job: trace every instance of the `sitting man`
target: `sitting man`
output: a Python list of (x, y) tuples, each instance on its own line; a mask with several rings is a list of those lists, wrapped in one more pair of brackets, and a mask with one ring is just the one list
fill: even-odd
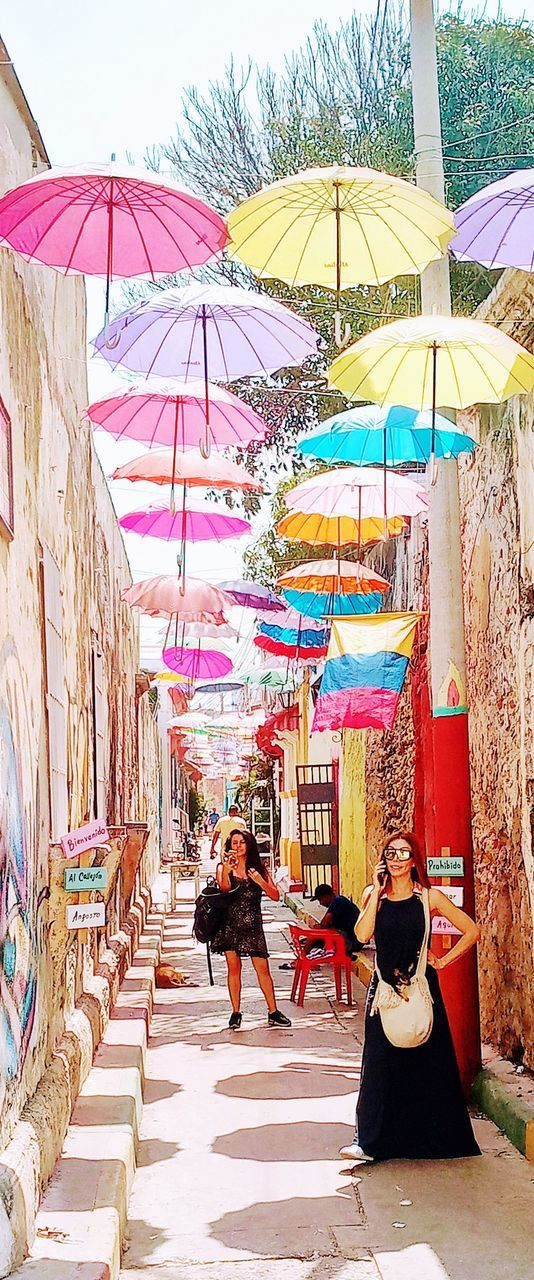
[(343, 934), (345, 938), (347, 955), (353, 955), (363, 947), (357, 940), (354, 933), (354, 929), (360, 913), (358, 907), (346, 896), (334, 893), (331, 885), (325, 883), (318, 885), (313, 895), (313, 899), (317, 901), (326, 909), (326, 913), (316, 927), (321, 928), (332, 928)]

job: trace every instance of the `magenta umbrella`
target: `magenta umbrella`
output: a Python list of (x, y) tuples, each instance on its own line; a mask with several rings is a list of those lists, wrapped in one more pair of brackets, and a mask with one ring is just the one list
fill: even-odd
[(154, 277), (187, 270), (205, 263), (224, 248), (229, 236), (223, 219), (201, 199), (169, 181), (162, 182), (159, 174), (113, 163), (49, 169), (6, 193), (0, 201), (0, 242), (13, 248), (28, 261), (42, 263), (65, 273), (81, 273), (106, 277), (106, 326), (108, 321), (111, 279), (138, 276)]
[(220, 678), (227, 675), (233, 668), (233, 662), (224, 654), (215, 650), (187, 649), (172, 646), (163, 650), (163, 661), (169, 669), (192, 680)]
[(226, 514), (218, 508), (206, 505), (202, 507), (190, 508), (172, 514), (167, 507), (149, 507), (145, 509), (131, 512), (120, 518), (119, 523), (122, 528), (143, 536), (149, 536), (167, 541), (195, 542), (212, 540), (219, 541), (230, 538), (240, 537), (250, 532), (251, 526), (248, 521), (236, 516)]

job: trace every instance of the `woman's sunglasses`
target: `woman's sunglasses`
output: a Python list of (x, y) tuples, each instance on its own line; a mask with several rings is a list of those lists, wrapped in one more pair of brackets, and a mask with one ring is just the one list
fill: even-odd
[(386, 861), (392, 861), (397, 860), (403, 862), (410, 860), (413, 856), (412, 850), (408, 848), (403, 848), (395, 849), (391, 848), (384, 851), (384, 857)]

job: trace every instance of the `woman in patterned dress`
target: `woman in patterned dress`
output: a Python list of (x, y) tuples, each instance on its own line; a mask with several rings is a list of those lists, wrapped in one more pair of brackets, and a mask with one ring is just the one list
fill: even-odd
[(242, 1016), (240, 1009), (241, 989), (242, 956), (250, 956), (260, 988), (267, 1003), (269, 1027), (291, 1027), (291, 1021), (278, 1010), (268, 960), (268, 954), (262, 920), (261, 901), (263, 892), (273, 901), (279, 901), (279, 892), (261, 861), (255, 837), (249, 831), (233, 830), (227, 840), (223, 860), (217, 868), (217, 882), (222, 892), (239, 891), (232, 893), (221, 925), (211, 944), (211, 952), (225, 954), (228, 974), (228, 986), (232, 1007), (229, 1028), (235, 1031), (241, 1028)]

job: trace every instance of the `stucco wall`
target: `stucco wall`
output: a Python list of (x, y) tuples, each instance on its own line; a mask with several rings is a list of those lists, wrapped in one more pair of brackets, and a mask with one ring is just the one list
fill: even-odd
[[(8, 250), (0, 250), (0, 395), (12, 422), (15, 533), (12, 542), (0, 537), (0, 973), (2, 1004), (0, 1023), (0, 1146), (8, 1140), (21, 1108), (36, 1087), (71, 1008), (93, 970), (103, 936), (84, 946), (71, 934), (67, 957), (58, 967), (52, 964), (49, 911), (50, 814), (40, 549), (47, 546), (60, 568), (68, 732), (69, 823), (78, 824), (93, 807), (93, 769), (91, 657), (93, 635), (100, 645), (104, 663), (104, 690), (109, 713), (105, 763), (107, 818), (112, 824), (138, 818), (140, 809), (137, 766), (138, 712), (136, 704), (137, 626), (128, 609), (120, 603), (120, 591), (129, 582), (129, 569), (105, 483), (94, 452), (90, 429), (80, 418), (87, 399), (85, 352), (85, 295), (82, 281), (24, 263)], [(32, 176), (35, 152), (25, 120), (0, 76), (0, 190)], [(144, 806), (151, 829), (150, 847), (144, 856), (148, 874), (154, 867), (156, 846), (155, 735), (149, 708), (141, 704), (142, 735), (147, 762), (143, 772)]]
[[(480, 946), (479, 963), (483, 1035), (504, 1054), (534, 1067), (534, 960), (533, 956), (534, 874), (532, 822), (534, 803), (534, 396), (513, 398), (503, 409), (482, 409), (465, 417), (481, 440), (473, 462), (461, 468), (460, 485), (463, 522), (464, 577), (476, 891), (478, 916), (485, 924)], [(509, 333), (532, 351), (534, 344), (534, 279), (530, 276), (508, 271), (482, 311), (482, 318), (504, 325)]]

